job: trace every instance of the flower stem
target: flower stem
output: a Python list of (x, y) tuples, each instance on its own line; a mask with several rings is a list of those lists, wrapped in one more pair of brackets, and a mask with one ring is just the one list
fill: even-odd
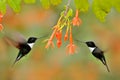
[(79, 17), (79, 10), (77, 8), (75, 17)]
[(49, 40), (53, 40), (54, 37), (56, 32), (57, 32), (58, 28), (58, 26), (55, 26), (55, 28), (52, 34), (53, 35), (51, 35)]
[(70, 42), (72, 45), (73, 41), (72, 34), (72, 29), (70, 25)]
[(66, 10), (65, 11), (64, 16), (66, 16), (69, 9), (69, 7), (71, 0), (68, 0), (68, 2), (66, 6)]

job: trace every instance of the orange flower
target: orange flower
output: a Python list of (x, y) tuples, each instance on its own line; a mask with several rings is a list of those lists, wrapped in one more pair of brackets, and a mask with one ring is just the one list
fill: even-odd
[(62, 32), (61, 31), (57, 31), (56, 34), (56, 36), (57, 40), (61, 40), (62, 36)]
[(72, 31), (71, 26), (70, 29), (70, 35), (69, 42), (70, 42), (67, 46), (67, 53), (72, 54), (74, 54), (76, 51), (76, 45), (73, 44)]
[(68, 32), (67, 30), (64, 37), (64, 41), (68, 40)]
[(76, 9), (76, 14), (72, 21), (73, 26), (77, 26), (81, 25), (82, 22), (78, 15), (79, 13), (78, 9), (77, 11)]
[(57, 46), (59, 49), (62, 43), (61, 39), (62, 37), (62, 32), (61, 31), (57, 31), (56, 34), (57, 42)]
[(52, 41), (58, 29), (58, 25), (57, 24), (54, 28), (54, 30), (48, 41), (46, 46), (45, 47), (45, 48), (49, 48), (50, 46), (54, 47), (54, 43)]
[(48, 42), (46, 46), (44, 47), (47, 48), (51, 46), (53, 49), (54, 45), (54, 42), (53, 44), (52, 40), (48, 40)]
[(59, 49), (62, 43), (62, 41), (61, 40), (57, 40), (57, 46)]
[(0, 31), (4, 30), (3, 29), (3, 27), (1, 23), (0, 25)]
[(2, 18), (3, 16), (1, 12), (0, 13), (0, 24), (2, 22)]
[(67, 45), (67, 53), (72, 54), (74, 54), (76, 51), (76, 45), (75, 45), (72, 43), (71, 43)]

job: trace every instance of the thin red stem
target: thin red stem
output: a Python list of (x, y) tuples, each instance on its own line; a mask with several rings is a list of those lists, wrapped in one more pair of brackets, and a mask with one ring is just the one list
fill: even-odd
[(72, 28), (70, 26), (70, 43), (73, 43), (72, 34)]
[(75, 17), (79, 17), (79, 10), (77, 8)]
[(55, 35), (55, 33), (56, 33), (58, 28), (56, 26), (49, 40), (53, 40), (53, 39)]

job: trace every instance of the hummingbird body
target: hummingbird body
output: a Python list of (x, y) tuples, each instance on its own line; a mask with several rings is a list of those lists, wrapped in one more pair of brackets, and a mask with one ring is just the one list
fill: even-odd
[[(38, 38), (35, 37), (29, 37), (27, 41), (25, 39), (23, 35), (20, 34), (20, 33), (16, 32), (15, 33), (11, 34), (12, 36), (10, 36), (10, 33), (8, 33), (8, 35), (5, 34), (5, 35), (3, 39), (4, 39), (5, 42), (8, 43), (9, 45), (12, 45), (18, 49), (19, 49), (19, 52), (15, 60), (13, 65), (23, 57), (28, 54), (31, 50), (32, 49), (37, 39), (40, 39), (49, 35), (48, 34), (46, 34)], [(8, 35), (9, 35), (9, 36)]]
[(40, 38), (32, 37), (28, 38), (27, 42), (22, 35), (18, 34), (14, 36), (16, 39), (13, 39), (7, 36), (4, 37), (4, 39), (7, 43), (12, 45), (19, 49), (19, 52), (15, 60), (14, 64), (18, 61), (24, 56), (28, 54), (31, 50), (36, 40)]
[(15, 62), (19, 60), (24, 56), (30, 52), (31, 51), (31, 47), (26, 43), (22, 44), (20, 44), (20, 49), (18, 50), (20, 50), (16, 59)]
[(31, 50), (34, 44), (37, 39), (38, 38), (32, 37), (30, 37), (27, 42), (19, 43), (19, 52), (17, 57), (14, 63), (14, 64), (18, 61), (24, 56), (28, 54)]
[(102, 62), (107, 68), (108, 72), (110, 72), (110, 71), (107, 64), (104, 54), (104, 50), (103, 52), (100, 48), (97, 47), (93, 41), (87, 41), (89, 42), (85, 42), (92, 54), (94, 56)]

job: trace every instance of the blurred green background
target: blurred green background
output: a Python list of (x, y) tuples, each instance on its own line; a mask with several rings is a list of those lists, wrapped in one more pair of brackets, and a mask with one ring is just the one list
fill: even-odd
[[(38, 41), (36, 43), (31, 52), (23, 58), (18, 62), (16, 64), (12, 69), (11, 66), (15, 59), (18, 53), (18, 50), (12, 46), (6, 44), (2, 38), (4, 36), (1, 32), (0, 35), (0, 80), (120, 80), (120, 27), (120, 14), (118, 13), (113, 9), (111, 11), (108, 15), (106, 19), (106, 22), (103, 23), (98, 20), (93, 13), (91, 9), (86, 13), (80, 13), (80, 17), (82, 20), (82, 25), (79, 27), (74, 27), (73, 30), (73, 35), (74, 39), (78, 39), (82, 41), (87, 41), (91, 40), (95, 41), (98, 46), (102, 49), (107, 51), (105, 54), (107, 62), (109, 66), (111, 72), (109, 74), (107, 71), (105, 66), (98, 60), (92, 56), (86, 45), (82, 44), (75, 43), (78, 47), (77, 53), (73, 55), (70, 55), (66, 56), (66, 47), (69, 42), (63, 42), (62, 47), (58, 49), (56, 45), (55, 44), (55, 48), (47, 49), (44, 48), (46, 43), (43, 43), (43, 40), (49, 38), (49, 36)], [(3, 22), (2, 23), (6, 32), (11, 30), (19, 32), (24, 35), (26, 39), (30, 37), (31, 36), (35, 36), (39, 37), (43, 35), (48, 33), (51, 34), (52, 32), (52, 28), (56, 23), (59, 17), (61, 10), (62, 12), (67, 1), (65, 1), (58, 6), (54, 6), (48, 9), (45, 9), (36, 3), (37, 4), (22, 4), (22, 9), (20, 13), (15, 13), (10, 9), (12, 8), (7, 7), (7, 12), (3, 18)], [(75, 8), (73, 4), (74, 3), (71, 3), (71, 7), (75, 12)], [(63, 35), (65, 32), (65, 30), (63, 30)], [(53, 42), (56, 43), (56, 41)]]

